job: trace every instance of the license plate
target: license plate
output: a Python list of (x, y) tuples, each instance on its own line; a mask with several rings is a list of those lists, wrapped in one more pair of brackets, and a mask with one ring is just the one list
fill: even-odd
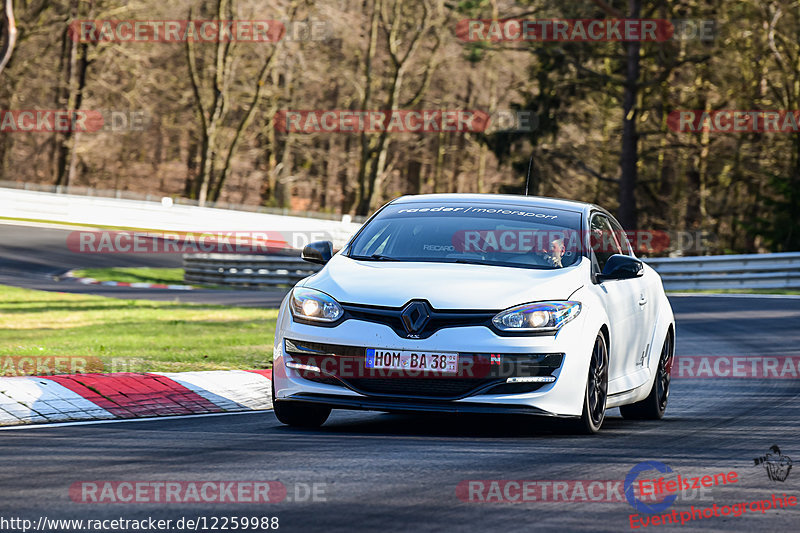
[(365, 367), (375, 369), (388, 369), (426, 371), (431, 371), (443, 373), (458, 373), (458, 353), (427, 352), (377, 349), (367, 349)]

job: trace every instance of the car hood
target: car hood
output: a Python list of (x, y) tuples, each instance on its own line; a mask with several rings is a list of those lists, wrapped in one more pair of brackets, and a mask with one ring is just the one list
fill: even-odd
[(565, 300), (588, 279), (588, 262), (584, 257), (578, 265), (556, 270), (543, 270), (480, 265), (420, 262), (358, 261), (337, 253), (320, 272), (302, 282), (303, 286), (323, 291), (342, 303), (395, 307), (400, 307), (414, 299), (425, 299), (436, 309), (469, 309), (500, 310), (527, 302), (546, 300)]

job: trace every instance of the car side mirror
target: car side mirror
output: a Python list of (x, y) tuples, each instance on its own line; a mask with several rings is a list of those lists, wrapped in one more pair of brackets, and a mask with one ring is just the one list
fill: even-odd
[(307, 244), (302, 251), (301, 258), (312, 263), (320, 264), (324, 265), (331, 259), (333, 254), (332, 243), (329, 241), (320, 241)]
[(603, 269), (602, 273), (597, 276), (599, 281), (608, 280), (618, 280), (635, 278), (643, 275), (644, 269), (641, 261), (633, 257), (620, 254), (613, 254), (607, 261)]

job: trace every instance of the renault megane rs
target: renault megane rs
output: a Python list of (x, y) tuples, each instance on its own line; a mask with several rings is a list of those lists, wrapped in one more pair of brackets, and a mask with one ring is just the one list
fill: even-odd
[(280, 421), (289, 425), (320, 426), (334, 409), (461, 413), (514, 413), (567, 418), (580, 432), (595, 433), (601, 428), (607, 408), (619, 407), (624, 418), (661, 419), (667, 406), (675, 336), (674, 318), (658, 273), (637, 259), (619, 223), (604, 209), (588, 203), (535, 197), (469, 194), (439, 194), (401, 197), (389, 203), (373, 215), (343, 249), (334, 254), (330, 242), (314, 242), (303, 250), (303, 259), (325, 265), (319, 272), (299, 282), (282, 302), (275, 335), (273, 382), (274, 412)]

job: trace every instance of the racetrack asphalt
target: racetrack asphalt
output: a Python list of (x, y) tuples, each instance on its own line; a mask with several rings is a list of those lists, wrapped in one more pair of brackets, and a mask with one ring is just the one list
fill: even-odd
[[(489, 531), (628, 531), (634, 510), (627, 502), (563, 502), (485, 503), (461, 501), (455, 489), (464, 480), (622, 480), (634, 466), (643, 461), (660, 461), (686, 477), (737, 471), (739, 482), (698, 494), (687, 494), (666, 511), (728, 505), (786, 494), (800, 497), (800, 472), (795, 468), (783, 482), (769, 480), (764, 468), (753, 462), (775, 444), (788, 456), (800, 461), (800, 379), (677, 379), (672, 382), (670, 403), (663, 421), (624, 421), (616, 408), (610, 411), (600, 435), (572, 436), (538, 418), (416, 416), (336, 411), (319, 431), (283, 427), (270, 412), (235, 415), (5, 430), (0, 431), (0, 518), (135, 519), (217, 518), (235, 516), (278, 517), (281, 531)], [(800, 356), (800, 299), (695, 296), (670, 298), (677, 317), (677, 357), (692, 355)], [(292, 493), (318, 482), (326, 501), (259, 504), (104, 504), (72, 502), (69, 493), (71, 483), (87, 481), (136, 481), (278, 480)], [(712, 517), (680, 525), (648, 527), (648, 531), (797, 531), (799, 507), (778, 510), (750, 511), (739, 517)]]
[(286, 293), (287, 289), (251, 290), (224, 290), (196, 289), (191, 291), (164, 289), (153, 289), (91, 285), (85, 285), (69, 279), (57, 279), (71, 269), (87, 268), (136, 267), (155, 267), (172, 268), (183, 267), (181, 254), (151, 254), (139, 253), (91, 254), (72, 251), (67, 247), (67, 238), (70, 233), (84, 228), (65, 229), (41, 225), (33, 226), (0, 222), (0, 284), (32, 289), (60, 292), (90, 294), (116, 298), (187, 302), (250, 307), (277, 307)]

